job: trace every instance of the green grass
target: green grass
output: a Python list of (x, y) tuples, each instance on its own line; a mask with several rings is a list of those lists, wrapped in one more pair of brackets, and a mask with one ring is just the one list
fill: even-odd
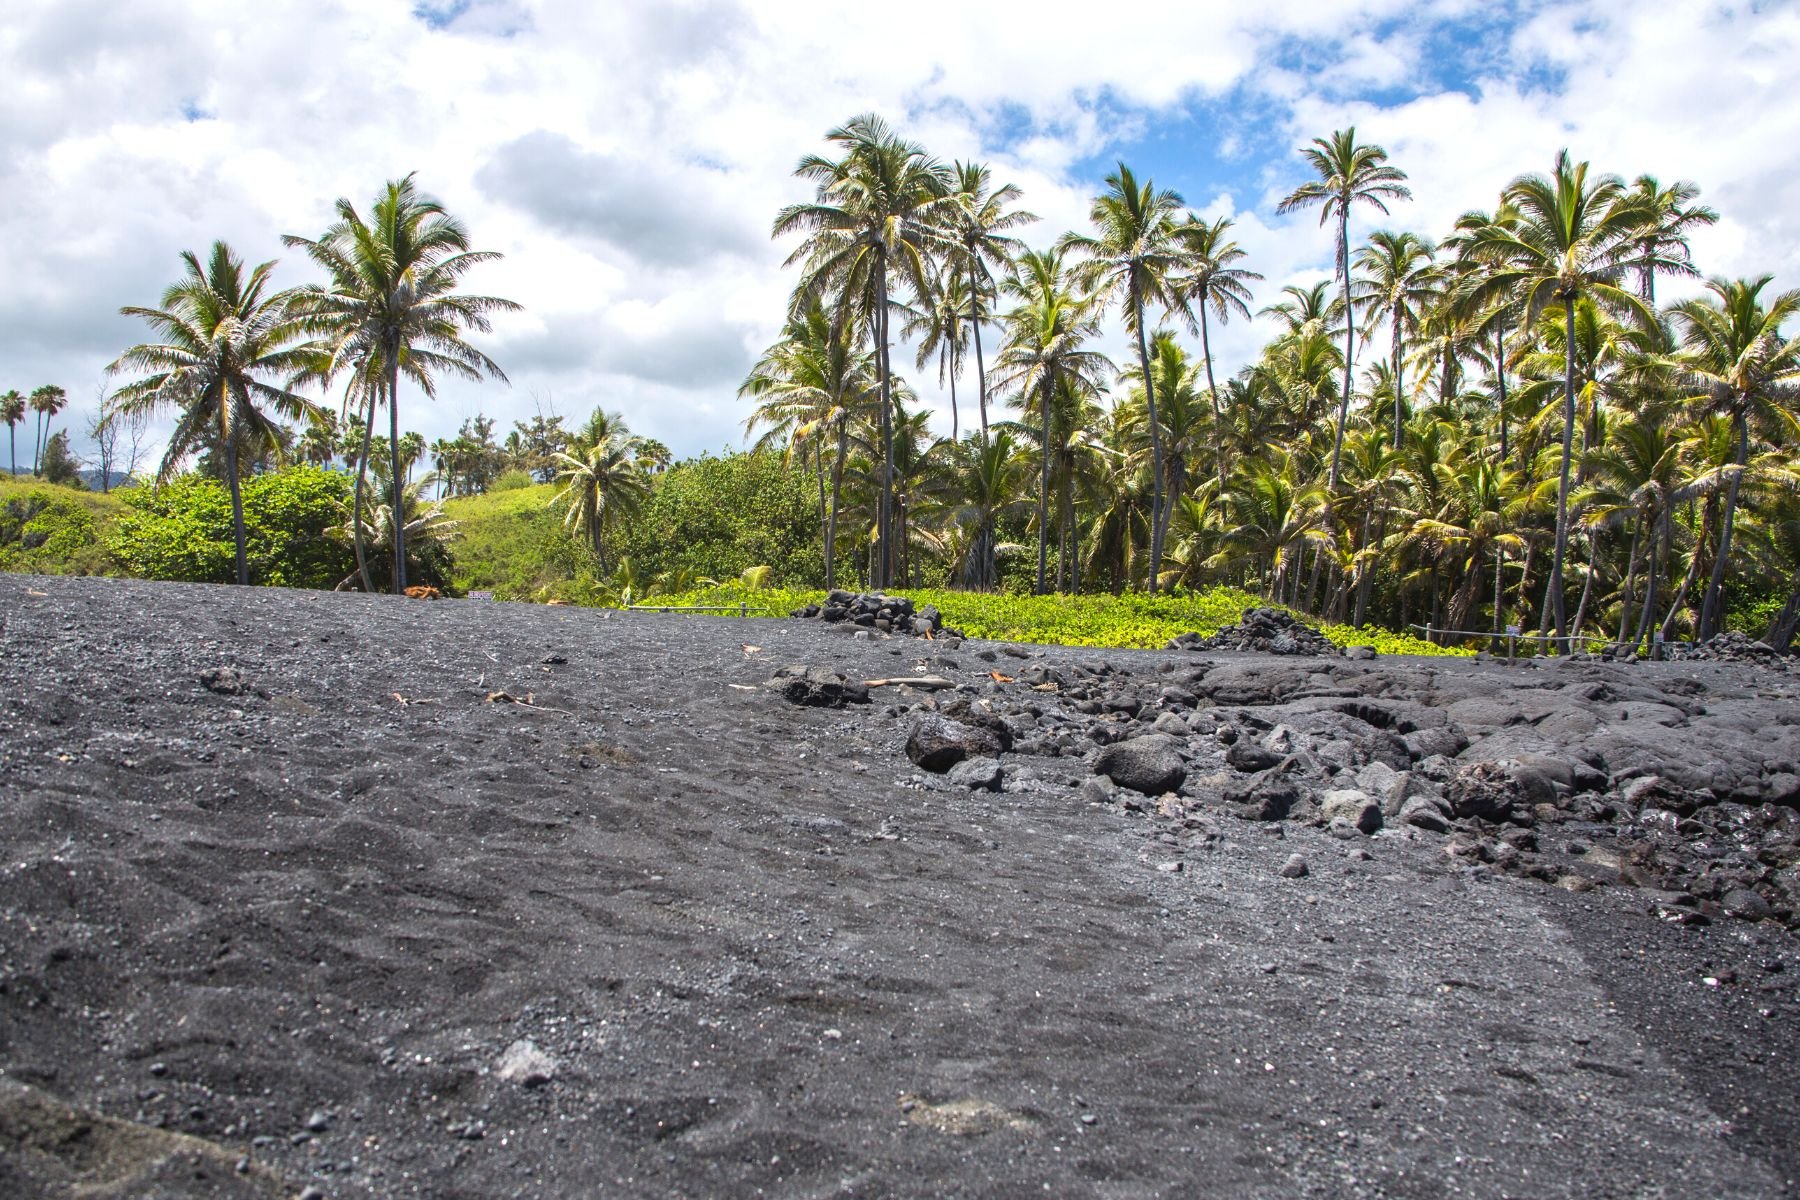
[(121, 569), (104, 548), (125, 507), (117, 496), (52, 484), (31, 477), (0, 474), (0, 570), (29, 573), (82, 575), (119, 574)]
[[(1023, 596), (918, 588), (895, 590), (920, 604), (936, 604), (946, 623), (975, 638), (1028, 643), (1114, 648), (1162, 648), (1175, 635), (1192, 632), (1210, 635), (1240, 619), (1244, 609), (1261, 603), (1253, 594), (1230, 588), (1152, 597), (1140, 594)], [(804, 604), (823, 601), (823, 590), (770, 589), (750, 590), (734, 584), (651, 598), (645, 604), (734, 606), (745, 604), (749, 615), (783, 617)], [(1338, 646), (1369, 645), (1386, 654), (1459, 655), (1470, 651), (1433, 645), (1411, 636), (1375, 629), (1356, 630), (1344, 625), (1326, 625), (1322, 632)]]
[(541, 484), (448, 499), (444, 512), (459, 525), (451, 547), (454, 560), (452, 587), (461, 593), (471, 589), (492, 590), (498, 600), (534, 599), (542, 589), (571, 578), (580, 566), (581, 551), (563, 531), (561, 512), (547, 506), (557, 490), (554, 484)]

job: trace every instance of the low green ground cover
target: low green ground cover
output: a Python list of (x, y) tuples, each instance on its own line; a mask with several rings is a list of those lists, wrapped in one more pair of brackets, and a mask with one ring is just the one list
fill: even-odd
[[(1162, 648), (1173, 637), (1190, 631), (1210, 635), (1238, 620), (1245, 609), (1262, 603), (1252, 594), (1238, 589), (1222, 588), (1155, 596), (1124, 594), (1026, 596), (916, 588), (895, 590), (921, 604), (935, 604), (946, 623), (975, 638), (1031, 643), (1114, 648)], [(654, 605), (744, 606), (751, 616), (785, 616), (804, 604), (821, 602), (824, 590), (750, 589), (731, 584), (654, 597), (643, 603)], [(1386, 654), (1463, 655), (1471, 650), (1438, 646), (1407, 635), (1370, 628), (1359, 630), (1343, 625), (1327, 625), (1322, 632), (1338, 646), (1369, 645)]]

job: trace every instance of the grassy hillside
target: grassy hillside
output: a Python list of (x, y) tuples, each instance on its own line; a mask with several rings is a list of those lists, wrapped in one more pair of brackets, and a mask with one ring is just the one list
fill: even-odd
[(46, 483), (28, 476), (14, 477), (0, 473), (0, 570), (30, 573), (87, 575), (120, 573), (104, 546), (124, 507), (117, 496)]
[(546, 507), (558, 489), (550, 483), (446, 500), (445, 513), (459, 524), (451, 549), (455, 560), (452, 583), (458, 592), (472, 589), (491, 590), (498, 599), (531, 599), (545, 586), (572, 578), (582, 563), (582, 550), (563, 532), (561, 512)]

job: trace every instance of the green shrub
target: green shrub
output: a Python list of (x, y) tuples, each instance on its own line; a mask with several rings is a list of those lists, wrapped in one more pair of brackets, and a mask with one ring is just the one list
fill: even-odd
[(537, 597), (546, 587), (571, 582), (583, 573), (593, 574), (593, 555), (589, 548), (565, 530), (562, 513), (547, 506), (558, 490), (555, 484), (534, 485), (452, 499), (445, 502), (445, 514), (459, 523), (452, 583), (456, 591), (491, 590), (498, 600), (523, 600)]
[(0, 506), (0, 570), (40, 573), (97, 573), (108, 565), (92, 513), (78, 501), (56, 494), (60, 489), (40, 488), (9, 495)]
[[(349, 497), (348, 477), (314, 466), (299, 466), (245, 479), (241, 485), (251, 582), (278, 586), (331, 588), (354, 568), (354, 555), (341, 530)], [(122, 494), (127, 509), (109, 543), (112, 554), (133, 574), (143, 578), (195, 582), (229, 582), (236, 578), (230, 501), (226, 487), (217, 481), (192, 473), (159, 488), (134, 488)]]
[(817, 481), (811, 472), (772, 452), (733, 452), (720, 457), (706, 455), (679, 463), (655, 477), (652, 495), (620, 540), (619, 550), (633, 559), (646, 579), (672, 572), (685, 572), (691, 577), (729, 579), (758, 564), (775, 564), (775, 583), (792, 584), (820, 579), (824, 576)]
[(504, 472), (495, 480), (488, 490), (490, 493), (503, 492), (532, 488), (537, 483), (528, 471), (521, 469), (512, 469)]

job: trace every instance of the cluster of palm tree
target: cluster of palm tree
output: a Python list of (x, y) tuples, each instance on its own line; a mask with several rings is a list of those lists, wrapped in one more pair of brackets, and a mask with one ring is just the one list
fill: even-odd
[[(467, 230), (407, 177), (386, 184), (366, 219), (347, 198), (336, 201), (337, 220), (318, 238), (284, 236), (285, 245), (303, 251), (327, 281), (271, 291), (272, 260), (252, 269), (224, 242), (215, 243), (207, 260), (184, 252), (185, 275), (165, 292), (159, 308), (126, 307), (122, 312), (145, 320), (160, 340), (129, 347), (108, 369), (140, 375), (108, 398), (108, 419), (136, 416), (173, 408), (177, 422), (157, 478), (165, 481), (197, 450), (222, 452), (233, 513), (238, 583), (248, 583), (240, 478), (245, 456), (285, 455), (291, 435), (281, 418), (329, 431), (326, 410), (298, 389), (343, 384), (342, 420), (361, 429), (356, 442), (354, 504), (350, 526), (363, 588), (375, 590), (365, 548), (378, 528), (393, 565), (386, 576), (395, 592), (406, 588), (409, 510), (398, 409), (402, 377), (430, 397), (443, 375), (505, 378), (499, 367), (464, 338), (467, 330), (487, 331), (491, 314), (518, 308), (512, 301), (462, 292), (463, 277), (498, 254), (471, 249)], [(384, 498), (366, 521), (367, 484), (377, 411), (385, 404), (388, 415)], [(329, 439), (315, 434), (309, 456)]]
[[(797, 168), (816, 195), (779, 213), (773, 235), (801, 238), (787, 261), (801, 270), (782, 337), (762, 354), (740, 391), (756, 406), (746, 425), (816, 475), (828, 586), (835, 586), (843, 551), (876, 588), (924, 580), (991, 589), (1002, 557), (1036, 530), (1038, 591), (1241, 584), (1329, 619), (1423, 625), (1458, 636), (1532, 625), (1556, 647), (1595, 637), (1631, 644), (1721, 631), (1729, 606), (1763, 598), (1774, 608), (1767, 635), (1786, 646), (1800, 623), (1800, 467), (1795, 455), (1800, 352), (1784, 332), (1800, 293), (1774, 293), (1769, 278), (1707, 280), (1704, 293), (1658, 308), (1657, 283), (1698, 276), (1688, 235), (1717, 219), (1692, 184), (1601, 175), (1562, 152), (1548, 174), (1523, 174), (1504, 188), (1493, 211), (1467, 213), (1441, 241), (1383, 228), (1353, 243), (1349, 217), (1409, 199), (1405, 173), (1348, 128), (1301, 150), (1311, 176), (1279, 205), (1284, 212), (1315, 206), (1336, 235), (1334, 280), (1286, 289), (1261, 312), (1278, 330), (1254, 361), (1222, 380), (1210, 352), (1213, 324), (1250, 317), (1255, 282), (1228, 218), (1206, 221), (1121, 163), (1091, 205), (1091, 227), (1030, 250), (1012, 232), (1033, 220), (981, 164), (943, 164), (869, 115), (826, 135), (835, 156), (807, 156)], [(951, 437), (934, 439), (912, 389), (892, 364), (895, 321), (951, 391)], [(980, 425), (963, 433), (957, 387), (972, 345)], [(1117, 366), (1098, 350), (1106, 317), (1116, 313), (1130, 338), (1129, 362)], [(1017, 419), (989, 421), (993, 403), (1010, 406)]]
[(13, 389), (0, 395), (0, 419), (7, 427), (10, 446), (10, 474), (19, 475), (15, 427), (25, 422), (28, 411), (38, 414), (32, 449), (32, 475), (43, 474), (43, 456), (51, 437), (52, 419), (66, 406), (67, 396), (64, 389), (55, 385), (43, 385), (33, 390), (28, 397)]

